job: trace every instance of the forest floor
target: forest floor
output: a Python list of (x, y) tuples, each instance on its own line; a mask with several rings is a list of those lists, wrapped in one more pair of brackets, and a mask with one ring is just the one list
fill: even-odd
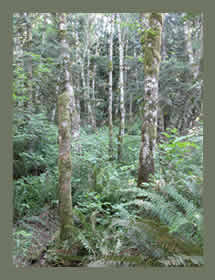
[(49, 244), (53, 239), (58, 228), (59, 224), (57, 216), (56, 209), (51, 209), (47, 207), (43, 209), (39, 216), (24, 217), (22, 220), (16, 223), (13, 229), (13, 232), (17, 232), (17, 228), (23, 229), (31, 233), (31, 243), (29, 247), (25, 250), (24, 254), (18, 254), (13, 257), (13, 263), (18, 267), (25, 267), (32, 266), (41, 267), (45, 267), (49, 266), (46, 260), (45, 256), (47, 248)]
[[(13, 232), (25, 230), (26, 232), (31, 233), (30, 244), (24, 251), (22, 246), (22, 248), (18, 248), (18, 253), (20, 250), (20, 253), (13, 255), (13, 262), (17, 268), (26, 267), (80, 267), (117, 267), (117, 262), (110, 260), (110, 261), (101, 259), (96, 261), (88, 262), (84, 264), (80, 258), (80, 260), (76, 257), (72, 258), (71, 256), (67, 261), (67, 258), (62, 258), (60, 262), (57, 259), (55, 260), (57, 249), (54, 255), (54, 259), (51, 252), (50, 245), (52, 246), (59, 228), (59, 222), (57, 213), (57, 209), (50, 209), (48, 206), (41, 211), (40, 215), (36, 216), (24, 217), (20, 220), (14, 225)], [(138, 254), (137, 250), (133, 250), (132, 248), (119, 253), (122, 255), (127, 255), (127, 253), (132, 256), (137, 256)]]

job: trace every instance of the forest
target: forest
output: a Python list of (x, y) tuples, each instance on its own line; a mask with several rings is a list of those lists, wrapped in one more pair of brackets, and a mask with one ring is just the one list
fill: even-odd
[(204, 245), (203, 170), (203, 128), (204, 124), (203, 101), (203, 66), (204, 62), (203, 39), (203, 13), (174, 12), (170, 13), (153, 12), (141, 13), (41, 13), (19, 12), (12, 16), (13, 32), (12, 91), (13, 113), (12, 139), (13, 143), (13, 219), (12, 231), (13, 245), (11, 253), (14, 267), (110, 267), (114, 268), (159, 267), (200, 267), (204, 265), (203, 249)]

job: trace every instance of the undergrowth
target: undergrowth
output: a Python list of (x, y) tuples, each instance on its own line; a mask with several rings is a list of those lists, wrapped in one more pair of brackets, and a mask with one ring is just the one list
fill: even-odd
[[(79, 143), (82, 150), (76, 150), (72, 142), (72, 153), (73, 175), (71, 179), (72, 189), (74, 224), (71, 231), (71, 240), (59, 243), (53, 243), (49, 251), (50, 262), (61, 259), (65, 256), (81, 257), (93, 261), (100, 259), (105, 261), (126, 262), (136, 265), (173, 266), (199, 266), (203, 264), (203, 219), (204, 215), (202, 201), (203, 186), (202, 157), (202, 126), (196, 130), (190, 131), (186, 136), (180, 136), (176, 129), (167, 130), (162, 136), (156, 154), (155, 164), (156, 172), (149, 183), (137, 189), (136, 185), (140, 136), (134, 133), (125, 135), (123, 147), (123, 160), (119, 163), (116, 158), (110, 162), (108, 154), (108, 131), (107, 127), (97, 130), (97, 134), (88, 134), (82, 129)], [(37, 176), (23, 176), (15, 181), (14, 188), (14, 206), (16, 214), (20, 219), (26, 214), (30, 216), (39, 213), (39, 209), (47, 204), (53, 207), (57, 207), (57, 190), (58, 172), (53, 162), (57, 163), (57, 141), (52, 138), (53, 142), (49, 142), (44, 148), (55, 145), (52, 149), (53, 157), (50, 161), (48, 153), (44, 154), (47, 167), (46, 171)], [(117, 150), (117, 130), (114, 128), (114, 149)], [(15, 240), (20, 240), (19, 235), (15, 235)], [(60, 257), (56, 252), (61, 252)]]

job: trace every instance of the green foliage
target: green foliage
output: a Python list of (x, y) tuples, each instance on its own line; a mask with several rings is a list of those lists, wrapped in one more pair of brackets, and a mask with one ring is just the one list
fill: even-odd
[[(96, 65), (95, 82), (95, 90), (84, 88), (81, 76), (82, 62), (84, 66), (84, 77), (87, 81), (86, 65), (88, 59), (86, 49), (87, 27), (86, 14), (68, 15), (68, 40), (71, 52), (71, 75), (75, 96), (80, 98), (81, 132), (79, 143), (81, 150), (77, 149), (76, 142), (71, 141), (72, 151), (72, 192), (74, 224), (71, 229), (72, 239), (59, 244), (59, 248), (68, 253), (69, 257), (87, 256), (93, 259), (102, 259), (119, 263), (123, 262), (138, 265), (175, 266), (203, 265), (202, 251), (203, 247), (203, 218), (202, 193), (203, 187), (202, 128), (198, 126), (187, 134), (180, 136), (184, 124), (179, 125), (179, 121), (185, 114), (189, 104), (187, 100), (193, 105), (194, 110), (189, 118), (187, 128), (199, 113), (201, 105), (201, 81), (193, 81), (185, 50), (184, 20), (190, 20), (198, 24), (193, 27), (192, 40), (194, 53), (197, 52), (200, 41), (198, 36), (200, 28), (199, 22), (193, 13), (186, 13), (185, 17), (180, 13), (173, 13), (166, 16), (164, 28), (166, 55), (161, 64), (159, 86), (159, 106), (165, 120), (165, 132), (161, 134), (155, 160), (155, 174), (150, 183), (137, 188), (136, 183), (142, 119), (140, 115), (144, 99), (143, 92), (144, 80), (142, 60), (144, 56), (138, 32), (138, 14), (122, 14), (122, 35), (125, 45), (125, 106), (128, 113), (131, 93), (132, 97), (133, 122), (126, 121), (125, 135), (123, 141), (123, 155), (122, 162), (118, 163), (116, 157), (110, 162), (108, 153), (109, 141), (108, 129), (105, 121), (108, 117), (108, 64), (109, 34), (102, 17), (97, 19), (97, 25), (92, 21), (89, 31), (90, 44), (90, 86)], [(46, 119), (54, 119), (57, 91), (61, 93), (61, 61), (57, 25), (58, 17), (48, 13), (40, 14), (35, 13), (28, 17), (18, 14), (13, 17), (16, 52), (14, 57), (13, 70), (14, 75), (12, 96), (14, 102), (13, 143), (14, 160), (13, 164), (14, 186), (14, 218), (20, 220), (25, 216), (25, 220), (39, 222), (33, 215), (37, 215), (46, 204), (56, 207), (58, 203), (57, 190), (58, 179), (57, 160), (58, 156), (57, 127)], [(113, 39), (113, 101), (113, 113), (118, 105), (118, 78), (119, 70), (118, 35), (115, 28)], [(18, 229), (14, 235), (17, 249), (14, 255), (26, 255), (31, 241), (31, 226), (26, 223), (23, 229)], [(83, 92), (88, 89), (90, 96), (95, 95), (96, 103), (94, 107), (97, 125), (96, 134), (86, 122), (87, 114)], [(32, 58), (32, 100), (29, 100), (29, 94), (26, 86), (28, 74), (26, 66), (26, 58)], [(114, 113), (113, 146), (113, 155), (117, 154), (118, 115)], [(27, 26), (31, 22), (33, 38), (31, 51), (25, 49)], [(54, 252), (52, 256), (58, 262), (63, 259)], [(152, 37), (157, 34), (150, 29), (148, 35)]]
[(20, 66), (16, 64), (14, 64), (13, 67), (13, 72), (14, 76), (13, 83), (12, 94), (14, 102), (16, 102), (20, 104), (24, 104), (22, 103), (28, 98), (26, 95), (26, 90), (25, 86), (24, 86), (27, 79), (27, 76), (23, 68), (23, 67)]
[(26, 214), (30, 215), (37, 214), (44, 205), (46, 203), (54, 204), (57, 199), (56, 192), (58, 181), (57, 159), (58, 157), (57, 128), (48, 122), (44, 114), (27, 114), (23, 115), (23, 113), (19, 111), (15, 111), (13, 129), (13, 148), (14, 158), (13, 165), (14, 187), (14, 198), (13, 196), (14, 216), (15, 219), (19, 218)]
[(42, 173), (40, 176), (30, 176), (24, 177), (19, 179), (14, 182), (14, 195), (13, 199), (14, 203), (13, 208), (14, 206), (14, 218), (19, 218), (25, 215), (34, 215), (40, 213), (41, 209), (45, 204), (49, 204), (50, 206), (54, 206), (55, 202), (57, 199), (57, 191), (58, 177), (56, 169), (51, 172)]
[[(177, 136), (177, 129), (168, 130), (164, 135), (165, 139), (160, 145), (159, 157), (156, 162), (158, 166), (157, 170), (163, 171), (156, 173), (152, 183), (142, 189), (135, 187), (135, 178), (127, 173), (133, 165), (121, 166), (117, 173), (120, 179), (121, 187), (112, 191), (112, 195), (118, 197), (118, 202), (114, 203), (114, 199), (112, 198), (108, 208), (108, 212), (103, 211), (102, 215), (111, 222), (109, 227), (106, 222), (106, 235), (110, 238), (112, 246), (116, 250), (110, 250), (109, 245), (109, 239), (105, 240), (103, 244), (105, 254), (117, 254), (127, 248), (134, 248), (138, 249), (153, 260), (153, 265), (178, 266), (198, 266), (204, 263), (202, 255), (203, 253), (203, 210), (201, 201), (202, 167), (202, 144), (201, 127), (195, 131), (191, 131), (187, 136)], [(94, 201), (94, 210), (102, 209), (100, 202), (101, 198), (104, 194), (101, 195), (91, 194)], [(123, 182), (122, 177), (126, 178), (127, 186), (122, 187)], [(91, 204), (86, 202), (85, 207)], [(172, 165), (167, 168), (166, 164)]]
[(25, 266), (26, 262), (25, 259), (28, 253), (28, 250), (31, 244), (32, 240), (32, 233), (29, 232), (22, 229), (18, 230), (13, 232), (13, 243), (14, 241), (13, 248), (13, 253), (12, 251), (13, 257), (13, 262), (16, 266), (17, 267)]
[[(108, 148), (109, 141), (107, 128), (103, 128), (98, 130), (96, 134), (87, 135), (85, 131), (82, 131), (79, 143), (81, 144), (81, 154), (77, 153), (74, 148), (72, 152), (73, 160), (72, 158), (73, 172), (72, 182), (73, 196), (73, 201), (75, 205), (79, 201), (80, 203), (81, 196), (86, 192), (95, 192), (106, 197), (106, 198), (110, 203), (114, 203), (118, 201), (117, 191), (121, 185), (127, 184), (127, 180), (135, 173), (137, 166), (137, 159), (139, 151), (140, 136), (130, 135), (125, 135), (123, 147), (124, 157), (124, 163), (120, 165), (117, 161), (109, 161)], [(114, 153), (116, 154), (117, 150), (117, 129), (114, 129), (113, 142)]]
[(197, 128), (186, 136), (178, 136), (178, 133), (176, 129), (169, 130), (165, 133), (163, 133), (166, 139), (162, 140), (157, 153), (157, 167), (159, 171), (158, 176), (164, 177), (165, 181), (169, 182), (173, 181), (175, 185), (180, 186), (180, 185), (187, 188), (195, 195), (197, 200), (201, 199), (199, 198), (202, 191), (203, 177), (203, 153), (202, 126)]
[[(136, 183), (133, 171), (137, 170), (137, 164), (136, 160), (139, 149), (139, 136), (131, 135), (125, 135), (124, 142), (127, 161), (120, 165), (114, 162), (108, 162), (106, 157), (102, 157), (103, 153), (98, 148), (107, 150), (107, 138), (105, 138), (105, 130), (99, 131), (97, 135), (91, 135), (82, 145), (89, 152), (82, 156), (82, 165), (85, 161), (89, 169), (94, 169), (92, 173), (95, 177), (94, 188), (87, 192), (80, 192), (76, 197), (76, 207), (87, 217), (96, 212), (96, 225), (102, 228), (103, 234), (102, 238), (99, 227), (95, 228), (99, 230), (97, 238), (104, 241), (98, 250), (95, 244), (91, 246), (91, 253), (101, 257), (103, 252), (107, 255), (115, 255), (127, 248), (133, 248), (140, 249), (158, 265), (154, 259), (161, 260), (160, 265), (169, 264), (174, 261), (182, 266), (195, 264), (195, 255), (201, 255), (203, 243), (203, 211), (200, 192), (202, 181), (202, 140), (201, 127), (185, 136), (178, 136), (177, 129), (170, 129), (165, 132), (156, 156), (156, 168), (157, 172), (151, 183), (142, 189), (135, 187)], [(83, 240), (88, 240), (94, 237), (94, 233), (86, 239), (82, 235)], [(95, 182), (100, 187), (95, 189)], [(168, 259), (169, 254), (173, 259)], [(85, 243), (86, 247), (91, 245)]]
[(57, 138), (57, 129), (54, 125), (49, 123), (46, 119), (45, 114), (36, 114), (34, 115), (26, 113), (24, 116), (22, 112), (18, 111), (15, 112), (13, 128), (13, 149), (14, 157), (13, 174), (15, 178), (22, 176), (27, 176), (30, 172), (34, 175), (39, 175), (41, 172), (53, 167), (56, 166), (57, 160), (58, 151)]

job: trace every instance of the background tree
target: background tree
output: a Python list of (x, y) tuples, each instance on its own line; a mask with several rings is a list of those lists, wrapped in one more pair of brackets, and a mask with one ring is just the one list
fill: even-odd
[(121, 31), (121, 19), (120, 14), (117, 14), (117, 25), (118, 29), (119, 47), (119, 82), (120, 102), (120, 122), (118, 140), (118, 160), (121, 161), (122, 159), (122, 151), (123, 141), (125, 126), (125, 116), (124, 97), (124, 49)]
[(112, 112), (112, 103), (113, 105), (112, 98), (112, 82), (113, 64), (113, 58), (112, 60), (113, 52), (113, 35), (114, 19), (114, 15), (110, 15), (110, 29), (109, 48), (109, 100), (108, 115), (109, 133), (109, 155), (112, 160), (113, 156), (113, 131)]

